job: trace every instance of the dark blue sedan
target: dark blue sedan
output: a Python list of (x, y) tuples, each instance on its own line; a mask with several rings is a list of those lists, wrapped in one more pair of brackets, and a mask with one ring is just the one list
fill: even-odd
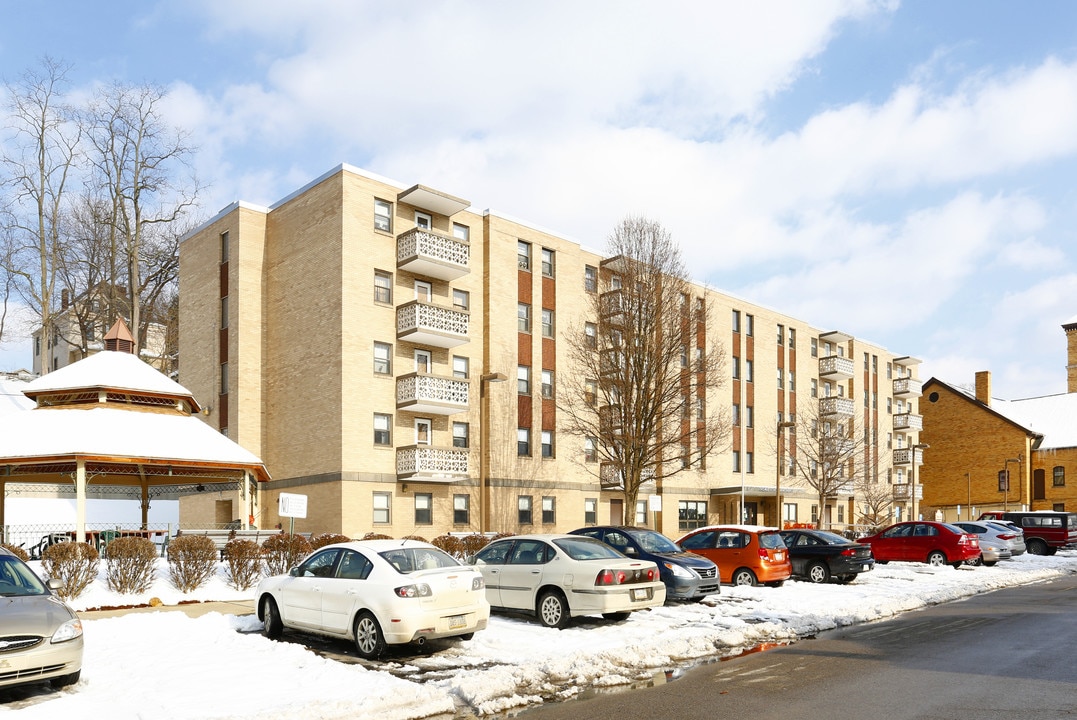
[(793, 575), (817, 583), (826, 583), (832, 578), (843, 584), (850, 582), (860, 573), (872, 570), (875, 562), (870, 545), (853, 542), (835, 533), (812, 529), (780, 530), (781, 536), (787, 547), (791, 558)]

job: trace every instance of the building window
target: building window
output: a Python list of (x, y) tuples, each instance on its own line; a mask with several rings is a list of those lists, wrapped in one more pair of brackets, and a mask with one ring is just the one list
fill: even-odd
[(740, 333), (740, 319), (741, 315), (740, 311), (734, 310), (732, 312), (732, 329), (734, 333)]
[(791, 370), (788, 374), (788, 390), (791, 392), (796, 392), (795, 379), (794, 373)]
[(754, 453), (751, 451), (745, 451), (745, 469), (748, 474), (754, 473)]
[(227, 263), (229, 259), (229, 232), (226, 231), (220, 234), (220, 263)]
[(622, 280), (619, 274), (612, 274), (610, 277), (610, 290), (617, 290), (621, 289), (622, 285)]
[(754, 316), (750, 314), (745, 314), (745, 334), (748, 336), (754, 336)]
[(554, 375), (552, 370), (541, 370), (541, 394), (544, 399), (552, 399), (554, 395)]
[(530, 333), (531, 329), (531, 309), (530, 305), (523, 303), (518, 303), (518, 332)]
[(388, 375), (392, 373), (391, 357), (392, 355), (392, 345), (375, 341), (373, 351), (373, 369), (376, 374)]
[(784, 345), (784, 326), (778, 323), (777, 328), (777, 345)]
[(818, 338), (812, 337), (810, 340), (810, 351), (811, 357), (818, 357)]
[(452, 293), (454, 309), (462, 311), (469, 311), (469, 293), (463, 290), (453, 289)]
[(796, 332), (794, 328), (789, 328), (788, 333), (788, 344), (790, 348), (795, 348), (796, 336)]
[(373, 511), (373, 523), (378, 524), (389, 524), (391, 520), (390, 507), (391, 509), (391, 493), (385, 492), (374, 492), (372, 505)]
[(470, 496), (466, 494), (453, 494), (453, 522), (457, 525), (468, 525), (470, 522)]
[(704, 420), (706, 416), (706, 407), (704, 398), (697, 398), (696, 403), (696, 420)]
[(392, 304), (392, 275), (385, 272), (375, 270), (374, 295), (374, 300), (379, 303)]
[[(228, 328), (228, 297), (225, 296), (220, 299), (220, 328), (224, 329)], [(93, 340), (93, 329), (92, 325), (88, 333), (88, 339)]]
[(777, 374), (777, 388), (782, 390), (784, 383), (784, 372), (782, 368), (777, 368), (776, 372)]
[(1065, 486), (1065, 471), (1063, 466), (1055, 466), (1053, 469), (1053, 486), (1057, 487), (1061, 487)]
[(597, 328), (595, 324), (590, 322), (585, 322), (584, 331), (585, 329), (585, 343), (587, 347), (592, 348), (597, 347)]
[(678, 530), (691, 530), (702, 527), (707, 526), (707, 506), (706, 501), (679, 500), (678, 505)]
[(736, 356), (733, 356), (731, 365), (732, 369), (732, 379), (740, 379), (740, 358)]
[(433, 523), (432, 516), (432, 494), (428, 493), (415, 493), (414, 497), (415, 517), (414, 521), (416, 525), (430, 525)]
[(887, 414), (892, 414), (892, 398), (887, 397), (886, 400), (886, 410)]
[(552, 431), (541, 431), (541, 456), (544, 458), (554, 458), (554, 436)]
[(597, 392), (598, 388), (597, 381), (590, 379), (585, 380), (584, 394), (584, 398), (587, 405), (592, 407), (596, 405), (597, 401)]
[(530, 271), (531, 267), (531, 244), (524, 241), (518, 241), (518, 269), (526, 271)]
[(453, 422), (453, 446), (459, 448), (469, 448), (469, 424), (465, 422)]
[(887, 379), (892, 379), (892, 373), (893, 367), (891, 362), (887, 362), (886, 365), (886, 371)]
[(740, 425), (740, 405), (736, 403), (732, 405), (732, 426), (736, 427)]
[(453, 356), (452, 364), (453, 366), (453, 378), (466, 379), (469, 377), (469, 358), (462, 356)]
[(593, 498), (588, 498), (584, 500), (585, 507), (584, 518), (585, 524), (592, 525), (597, 524), (597, 499)]
[(517, 454), (522, 457), (531, 455), (530, 446), (530, 428), (517, 428)]
[(745, 378), (746, 382), (753, 382), (753, 361), (750, 359), (745, 359)]
[(590, 462), (592, 463), (597, 461), (597, 440), (593, 437), (585, 437), (584, 444), (585, 462)]
[(220, 364), (220, 389), (219, 393), (222, 395), (228, 394), (229, 380), (228, 363), (226, 362)]
[(469, 241), (470, 230), (468, 226), (457, 223), (454, 222), (452, 227), (453, 231), (453, 238), (466, 242)]
[(744, 407), (744, 413), (745, 427), (751, 428), (754, 427), (754, 407), (750, 405)]
[(387, 446), (391, 445), (391, 432), (392, 416), (388, 414), (374, 413), (373, 419), (374, 435), (374, 444), (377, 445)]
[(586, 264), (585, 269), (584, 286), (586, 292), (596, 292), (597, 288), (597, 268)]
[(541, 500), (542, 518), (542, 524), (555, 524), (556, 522), (555, 498), (551, 496), (543, 496)]
[(392, 232), (392, 204), (386, 200), (374, 199), (374, 224), (376, 229), (386, 232)]
[(542, 326), (541, 329), (542, 337), (549, 338), (553, 338), (554, 334), (554, 311), (549, 309), (542, 309), (541, 314), (541, 322)]
[(732, 453), (732, 470), (735, 474), (741, 472), (741, 464), (740, 451), (735, 449)]
[(518, 496), (518, 525), (528, 525), (532, 524), (532, 496)]
[(531, 378), (529, 366), (518, 366), (517, 376), (518, 384), (518, 394), (523, 395), (529, 395)]
[(543, 247), (541, 251), (542, 265), (542, 275), (549, 277), (554, 277), (555, 261), (555, 256), (554, 251)]
[(429, 214), (422, 212), (416, 211), (415, 216), (415, 223), (418, 228), (429, 230), (432, 226), (432, 219)]
[(812, 377), (811, 382), (811, 386), (810, 395), (814, 398), (818, 397), (818, 380)]

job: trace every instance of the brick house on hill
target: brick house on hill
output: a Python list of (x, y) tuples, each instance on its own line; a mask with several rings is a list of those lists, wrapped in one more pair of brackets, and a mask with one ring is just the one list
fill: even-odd
[[(1068, 340), (1067, 393), (1014, 400), (992, 398), (990, 371), (977, 372), (974, 395), (933, 378), (924, 383), (921, 410), (925, 422), (920, 440), (929, 446), (919, 476), (923, 487), (922, 514), (926, 519), (940, 516), (946, 520), (968, 519), (988, 510), (1077, 510), (1077, 405), (1077, 317), (1062, 325)], [(1010, 483), (1004, 479), (1008, 470)]]

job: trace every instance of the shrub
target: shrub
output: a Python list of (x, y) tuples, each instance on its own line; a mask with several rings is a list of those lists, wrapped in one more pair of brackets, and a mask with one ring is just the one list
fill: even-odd
[(461, 541), (463, 548), (463, 557), (469, 557), (475, 554), (487, 545), (491, 541), (484, 534), (476, 533), (464, 537)]
[(167, 553), (171, 583), (181, 592), (186, 593), (201, 587), (216, 573), (218, 565), (218, 552), (212, 539), (204, 535), (184, 535), (176, 538), (170, 542)]
[(416, 535), (407, 535), (402, 539), (408, 540), (412, 540), (424, 542), (428, 542), (424, 537)]
[(327, 545), (345, 542), (349, 542), (351, 538), (340, 534), (330, 533), (323, 533), (310, 538), (311, 549), (316, 550)]
[(139, 537), (121, 537), (109, 543), (106, 559), (106, 580), (108, 589), (125, 594), (144, 593), (154, 581), (156, 560), (158, 555), (156, 546), (149, 538)]
[(64, 600), (76, 598), (97, 578), (99, 562), (98, 551), (88, 543), (80, 542), (62, 542), (51, 545), (42, 552), (42, 568), (46, 576), (60, 581), (61, 587), (55, 592)]
[(371, 540), (394, 539), (390, 536), (385, 534), (374, 532), (368, 532), (363, 536), (362, 540)]
[(245, 590), (254, 586), (260, 577), (261, 573), (263, 555), (262, 548), (254, 541), (237, 538), (229, 541), (223, 549), (222, 554), (225, 564), (228, 583), (237, 590)]
[(441, 535), (430, 541), (434, 546), (459, 559), (464, 557), (463, 544), (460, 538), (450, 535)]
[(311, 546), (308, 540), (301, 535), (291, 535), (282, 533), (268, 538), (262, 543), (262, 547), (266, 571), (268, 576), (285, 574), (311, 552)]
[(10, 551), (26, 563), (30, 559), (29, 555), (22, 547), (13, 545), (6, 543), (0, 543), (0, 546)]

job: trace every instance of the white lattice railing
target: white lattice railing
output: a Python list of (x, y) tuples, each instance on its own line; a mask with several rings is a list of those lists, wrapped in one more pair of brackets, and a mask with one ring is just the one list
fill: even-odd
[(836, 414), (841, 415), (853, 415), (855, 411), (855, 406), (852, 398), (840, 397), (825, 397), (819, 399), (820, 405), (820, 415), (827, 415)]
[(462, 449), (439, 448), (427, 446), (413, 446), (415, 447), (398, 448), (397, 453), (396, 464), (398, 476), (417, 476), (450, 478), (467, 477), (469, 451)]
[(414, 228), (397, 237), (397, 249), (398, 263), (402, 262), (414, 257), (425, 257), (441, 262), (457, 265), (465, 268), (469, 266), (470, 254), (470, 247), (468, 243), (421, 228)]
[(850, 377), (854, 374), (854, 363), (852, 359), (842, 356), (831, 355), (819, 359), (819, 372), (820, 376), (840, 375)]
[(918, 380), (908, 377), (895, 378), (893, 382), (893, 394), (897, 396), (920, 396), (922, 392), (922, 383)]
[(445, 334), (452, 334), (467, 337), (469, 329), (469, 313), (417, 301), (413, 301), (397, 308), (397, 330), (399, 334), (417, 329), (425, 329)]
[(470, 383), (466, 380), (455, 379), (421, 374), (410, 374), (397, 379), (397, 403), (427, 402), (464, 407), (468, 407)]
[(923, 420), (921, 415), (909, 413), (900, 413), (894, 415), (893, 422), (893, 429), (899, 431), (919, 431), (923, 429)]

